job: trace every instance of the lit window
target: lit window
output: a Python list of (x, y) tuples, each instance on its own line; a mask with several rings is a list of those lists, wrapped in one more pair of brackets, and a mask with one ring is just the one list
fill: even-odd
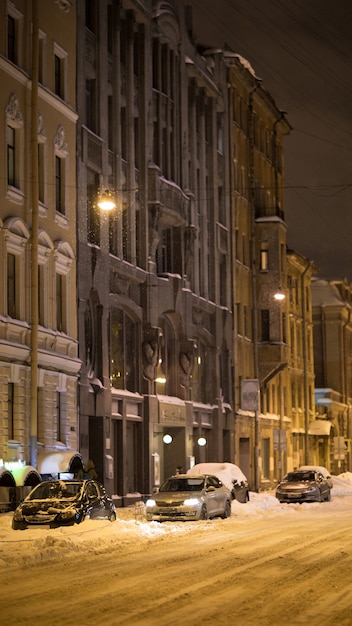
[(268, 250), (267, 243), (261, 243), (260, 256), (260, 270), (262, 271), (266, 271), (269, 269), (268, 264)]

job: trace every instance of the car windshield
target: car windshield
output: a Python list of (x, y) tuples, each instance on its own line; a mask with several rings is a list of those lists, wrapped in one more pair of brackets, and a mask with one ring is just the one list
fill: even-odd
[(204, 486), (204, 478), (200, 477), (201, 478), (176, 478), (170, 478), (160, 487), (159, 492), (174, 492), (183, 491), (181, 492), (189, 491), (194, 492), (201, 491)]
[(311, 471), (301, 471), (299, 472), (295, 472), (287, 474), (286, 479), (287, 482), (291, 482), (310, 481), (315, 480), (315, 473)]
[(82, 486), (81, 482), (69, 482), (57, 480), (58, 481), (48, 481), (41, 483), (35, 488), (31, 492), (28, 496), (28, 500), (41, 500), (62, 498), (65, 499), (75, 499), (79, 494)]

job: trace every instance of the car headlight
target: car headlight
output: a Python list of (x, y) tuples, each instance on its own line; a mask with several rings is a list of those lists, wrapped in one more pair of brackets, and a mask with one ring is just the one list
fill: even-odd
[(146, 502), (146, 507), (148, 508), (155, 507), (156, 505), (156, 501), (153, 499), (148, 499)]
[(195, 498), (189, 498), (184, 500), (183, 504), (187, 506), (195, 506), (199, 504), (199, 500)]

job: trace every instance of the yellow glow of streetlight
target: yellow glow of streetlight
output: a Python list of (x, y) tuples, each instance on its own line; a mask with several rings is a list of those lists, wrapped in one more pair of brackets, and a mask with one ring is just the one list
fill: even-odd
[(104, 211), (108, 211), (112, 210), (116, 207), (116, 203), (114, 198), (113, 195), (109, 189), (105, 189), (99, 193), (98, 196), (97, 204), (100, 209)]
[(285, 295), (281, 290), (281, 288), (279, 288), (278, 293), (277, 291), (274, 295), (275, 300), (280, 301), (284, 300), (285, 299)]

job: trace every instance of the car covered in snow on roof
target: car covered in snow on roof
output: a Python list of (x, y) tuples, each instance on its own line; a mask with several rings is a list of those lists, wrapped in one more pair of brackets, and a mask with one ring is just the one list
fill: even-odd
[(167, 479), (146, 502), (146, 516), (148, 521), (169, 521), (173, 520), (186, 521), (204, 520), (215, 517), (227, 518), (231, 516), (231, 495), (229, 490), (216, 476), (210, 475), (177, 474)]
[(320, 472), (309, 469), (304, 470), (300, 469), (288, 473), (277, 486), (275, 496), (281, 502), (297, 502), (301, 503), (306, 502), (315, 502), (330, 501), (331, 497), (331, 490), (327, 480)]
[(230, 490), (232, 499), (235, 499), (242, 503), (245, 503), (249, 501), (249, 485), (246, 477), (240, 468), (236, 465), (228, 462), (219, 463), (213, 462), (215, 463), (200, 463), (193, 466), (188, 472), (194, 474), (210, 473), (218, 477), (226, 486)]
[(320, 472), (326, 479), (331, 489), (333, 488), (333, 480), (331, 475), (327, 468), (323, 466), (313, 465), (303, 465), (296, 469), (301, 470), (312, 470)]
[(111, 521), (116, 521), (116, 510), (112, 500), (102, 485), (94, 480), (49, 480), (40, 483), (33, 489), (14, 511), (12, 526), (13, 530), (23, 530), (29, 527), (38, 526), (48, 526), (52, 528), (81, 523), (85, 518), (98, 519), (107, 519)]

